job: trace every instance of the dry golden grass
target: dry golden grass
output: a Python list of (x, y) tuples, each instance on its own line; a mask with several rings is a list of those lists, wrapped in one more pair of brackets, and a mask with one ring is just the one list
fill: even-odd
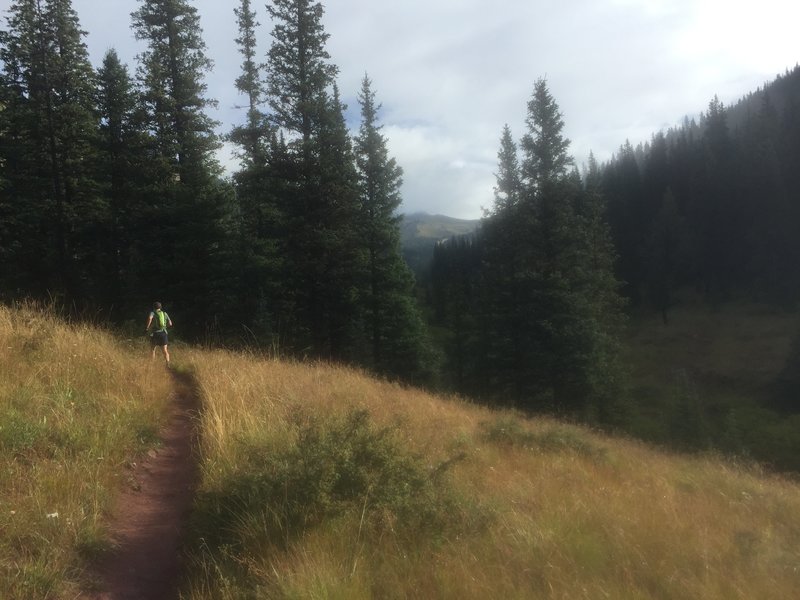
[(0, 441), (0, 595), (4, 600), (70, 597), (82, 575), (83, 565), (108, 544), (104, 524), (114, 490), (124, 483), (125, 465), (154, 440), (171, 385), (161, 365), (156, 369), (138, 343), (122, 344), (104, 332), (82, 325), (68, 326), (47, 311), (27, 306), (13, 310), (0, 306)]
[(221, 550), (204, 549), (193, 557), (197, 569), (185, 591), (188, 598), (237, 598), (253, 594), (265, 598), (698, 598), (711, 599), (800, 598), (800, 486), (787, 479), (768, 475), (751, 466), (736, 466), (720, 458), (669, 455), (634, 442), (604, 436), (546, 419), (529, 420), (508, 412), (498, 412), (373, 379), (355, 370), (321, 364), (305, 365), (219, 352), (194, 352), (190, 358), (204, 394), (202, 493), (221, 492), (226, 483), (259, 467), (252, 462), (252, 447), (279, 452), (296, 442), (293, 424), (302, 419), (336, 420), (355, 409), (367, 409), (377, 426), (394, 426), (405, 449), (424, 458), (431, 471), (450, 460), (446, 488), (459, 502), (451, 507), (452, 526), (435, 532), (420, 530), (396, 535), (393, 527), (371, 530), (363, 526), (363, 511), (356, 510), (305, 530), (286, 544), (278, 544), (254, 520), (242, 515), (241, 527), (231, 526), (234, 541)]
[[(203, 396), (201, 431), (202, 480), (197, 508), (210, 499), (236, 499), (218, 539), (197, 540), (189, 547), (191, 571), (183, 598), (505, 598), (740, 599), (800, 597), (800, 487), (796, 482), (712, 456), (698, 457), (665, 454), (636, 442), (609, 437), (548, 419), (526, 419), (510, 411), (496, 411), (371, 378), (364, 373), (342, 367), (271, 360), (249, 355), (186, 349), (175, 358), (194, 371)], [(65, 325), (41, 310), (0, 310), (0, 591), (2, 599), (70, 598), (84, 564), (107, 543), (103, 522), (114, 490), (125, 483), (125, 463), (152, 443), (171, 387), (160, 363), (152, 363), (142, 343), (115, 341), (111, 336), (88, 327)], [(437, 511), (431, 529), (389, 507), (372, 512), (370, 492), (325, 520), (309, 520), (305, 526), (276, 539), (274, 507), (249, 501), (247, 487), (264, 474), (269, 457), (286, 457), (306, 424), (340, 424), (356, 411), (368, 411), (374, 431), (387, 429), (398, 453), (416, 457), (432, 487)], [(387, 463), (390, 468), (408, 467), (408, 462)], [(231, 483), (243, 484), (232, 495)]]

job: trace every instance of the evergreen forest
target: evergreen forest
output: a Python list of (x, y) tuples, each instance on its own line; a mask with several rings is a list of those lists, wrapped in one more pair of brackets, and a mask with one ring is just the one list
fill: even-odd
[(79, 19), (69, 0), (15, 0), (10, 6), (0, 42), (2, 167), (0, 286), (4, 299), (51, 299), (73, 311), (122, 325), (142, 313), (157, 298), (181, 316), (179, 334), (184, 340), (278, 349), (282, 354), (355, 363), (389, 377), (423, 382), (433, 377), (423, 320), (413, 298), (413, 279), (400, 254), (398, 223), (402, 170), (389, 155), (379, 120), (380, 103), (367, 75), (360, 91), (361, 124), (354, 136), (348, 131), (336, 82), (337, 68), (328, 55), (320, 3), (284, 0), (268, 3), (268, 15), (274, 25), (268, 56), (256, 56), (257, 15), (251, 2), (243, 0), (230, 16), (237, 19), (239, 36), (230, 42), (241, 52), (241, 72), (232, 82), (247, 100), (246, 120), (224, 136), (239, 147), (240, 168), (227, 179), (214, 154), (222, 141), (210, 116), (205, 77), (211, 68), (196, 8), (187, 0), (144, 0), (131, 16), (132, 31), (146, 46), (132, 72), (111, 49), (97, 70), (90, 63)]
[[(519, 99), (526, 130), (515, 134), (508, 126), (499, 132), (496, 195), (475, 234), (450, 239), (434, 249), (427, 294), (417, 286), (400, 250), (402, 168), (390, 154), (382, 131), (379, 94), (366, 74), (358, 93), (360, 124), (349, 128), (337, 82), (338, 68), (326, 48), (322, 4), (310, 0), (270, 0), (263, 11), (249, 0), (238, 0), (230, 18), (237, 22), (241, 69), (230, 82), (246, 99), (246, 116), (235, 129), (219, 135), (209, 113), (213, 103), (204, 80), (212, 68), (197, 11), (189, 0), (139, 0), (130, 28), (145, 48), (133, 66), (125, 65), (110, 49), (100, 65), (91, 65), (84, 32), (70, 0), (12, 0), (0, 32), (0, 297), (7, 304), (27, 299), (52, 302), (75, 316), (108, 323), (130, 333), (143, 332), (145, 312), (155, 299), (161, 301), (177, 321), (176, 334), (184, 341), (345, 363), (396, 381), (453, 391), (489, 403), (552, 414), (640, 434), (632, 424), (643, 407), (630, 390), (625, 329), (637, 311), (657, 311), (666, 328), (676, 305), (689, 292), (711, 310), (744, 298), (776, 308), (795, 311), (800, 292), (800, 67), (726, 107), (716, 96), (700, 117), (635, 146), (627, 140), (606, 164), (591, 159), (583, 169), (570, 154), (563, 116), (544, 78), (533, 82), (530, 98)], [(800, 336), (758, 417), (772, 423), (800, 414)], [(737, 438), (736, 446), (726, 447), (732, 428), (692, 429), (680, 444), (700, 448), (753, 449)], [(229, 177), (215, 154), (224, 140), (237, 145), (239, 168)], [(755, 453), (783, 468), (800, 468), (796, 458), (776, 459), (775, 451)], [(268, 40), (257, 39), (259, 19), (269, 19), (272, 29)], [(795, 455), (800, 439), (786, 437), (781, 457)], [(733, 423), (730, 405), (714, 418)], [(680, 416), (687, 405), (677, 398), (672, 414)]]

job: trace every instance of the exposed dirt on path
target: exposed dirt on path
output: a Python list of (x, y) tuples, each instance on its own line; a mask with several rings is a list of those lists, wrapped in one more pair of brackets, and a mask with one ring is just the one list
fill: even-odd
[(183, 524), (190, 508), (197, 481), (198, 469), (195, 453), (197, 432), (196, 425), (200, 401), (191, 377), (172, 372), (175, 385), (168, 422), (160, 435), (162, 444), (156, 451), (151, 451), (133, 471), (135, 481), (122, 492), (115, 505), (111, 527), (116, 550), (97, 566), (93, 575), (97, 583), (97, 591), (84, 595), (82, 600), (167, 600), (178, 598), (177, 583), (181, 570), (179, 548)]

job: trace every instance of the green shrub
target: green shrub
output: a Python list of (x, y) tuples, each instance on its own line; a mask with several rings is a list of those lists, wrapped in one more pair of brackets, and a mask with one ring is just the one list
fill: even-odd
[[(330, 519), (355, 515), (365, 526), (373, 528), (390, 528), (395, 534), (413, 536), (413, 532), (424, 528), (428, 537), (447, 526), (452, 499), (441, 477), (444, 467), (428, 468), (419, 457), (411, 455), (402, 448), (395, 428), (375, 428), (366, 411), (355, 411), (340, 419), (310, 419), (306, 424), (294, 423), (296, 444), (279, 453), (249, 449), (248, 470), (221, 484), (219, 490), (201, 495), (195, 513), (195, 530), (208, 546), (228, 547), (238, 545), (251, 536), (253, 523), (258, 523), (258, 534), (284, 547), (294, 538)], [(448, 467), (453, 461), (444, 461)]]

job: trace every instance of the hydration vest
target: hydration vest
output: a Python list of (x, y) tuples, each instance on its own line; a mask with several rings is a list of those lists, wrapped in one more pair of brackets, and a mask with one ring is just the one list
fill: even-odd
[(158, 325), (157, 331), (166, 331), (168, 318), (166, 314), (163, 310), (159, 309), (154, 311), (155, 315)]

